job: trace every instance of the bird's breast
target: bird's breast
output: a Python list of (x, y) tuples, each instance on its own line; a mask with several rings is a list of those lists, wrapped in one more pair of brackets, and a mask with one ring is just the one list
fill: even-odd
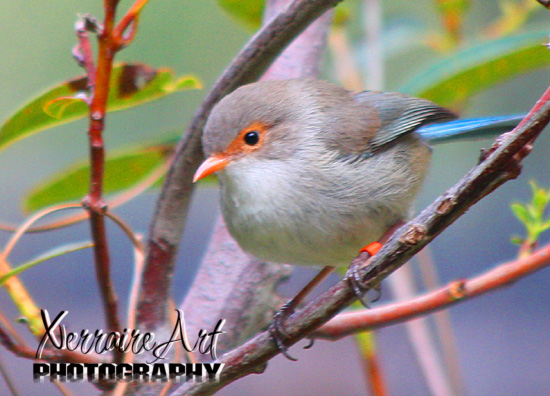
[(257, 160), (252, 163), (245, 161), (228, 166), (220, 175), (222, 211), (229, 230), (243, 249), (264, 260), (284, 263), (308, 265), (348, 265), (362, 247), (380, 238), (387, 229), (401, 218), (407, 217), (410, 205), (421, 183), (429, 156), (427, 148), (423, 158), (410, 155), (402, 147), (390, 149), (386, 152), (359, 162), (336, 161), (332, 158), (318, 158), (314, 161), (296, 160), (291, 161)]

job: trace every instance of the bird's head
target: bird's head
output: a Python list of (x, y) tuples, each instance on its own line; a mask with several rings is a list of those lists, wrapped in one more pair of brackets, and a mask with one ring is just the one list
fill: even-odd
[(262, 81), (241, 87), (225, 97), (215, 106), (205, 126), (202, 140), (204, 153), (207, 159), (203, 162), (195, 174), (194, 181), (221, 170), (244, 159), (284, 160), (300, 149), (308, 138), (325, 123), (323, 110), (322, 89), (333, 89), (333, 85), (312, 80), (286, 80), (284, 81)]

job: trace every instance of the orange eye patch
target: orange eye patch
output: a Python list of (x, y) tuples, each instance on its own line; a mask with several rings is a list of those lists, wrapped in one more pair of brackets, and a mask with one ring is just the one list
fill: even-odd
[(265, 134), (268, 128), (266, 124), (257, 121), (252, 123), (241, 131), (237, 137), (230, 143), (225, 153), (225, 154), (229, 156), (237, 154), (248, 153), (256, 150), (261, 147), (264, 140)]

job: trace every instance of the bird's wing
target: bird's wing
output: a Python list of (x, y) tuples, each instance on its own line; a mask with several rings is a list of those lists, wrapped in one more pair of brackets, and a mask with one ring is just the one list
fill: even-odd
[(354, 96), (355, 100), (361, 104), (369, 108), (374, 108), (378, 111), (380, 120), (380, 128), (377, 133), (373, 136), (369, 143), (369, 151), (373, 153), (382, 149), (393, 142), (400, 137), (413, 132), (421, 126), (435, 122), (455, 119), (457, 116), (449, 110), (439, 106), (427, 100), (412, 97), (399, 93), (390, 93), (371, 91), (363, 91)]

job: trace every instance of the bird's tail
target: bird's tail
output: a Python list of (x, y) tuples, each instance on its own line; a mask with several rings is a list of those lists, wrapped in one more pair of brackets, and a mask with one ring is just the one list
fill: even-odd
[(464, 140), (472, 140), (490, 138), (511, 130), (523, 119), (524, 115), (518, 115), (514, 116), (499, 116), (469, 119), (463, 119), (434, 124), (423, 126), (416, 131), (425, 141), (432, 144), (441, 143)]

